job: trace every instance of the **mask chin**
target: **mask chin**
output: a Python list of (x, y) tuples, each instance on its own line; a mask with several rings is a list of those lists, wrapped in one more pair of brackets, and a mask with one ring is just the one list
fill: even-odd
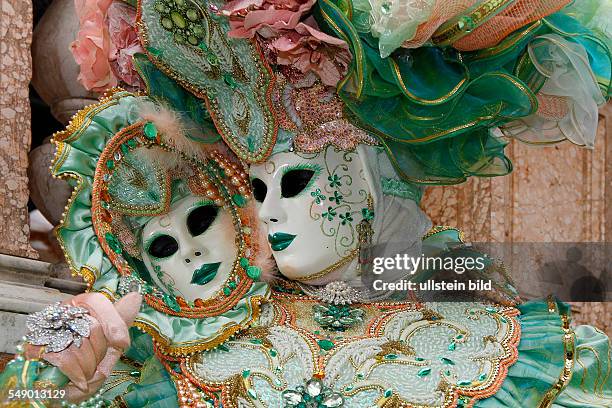
[(318, 153), (281, 152), (273, 155), (268, 162), (250, 166), (250, 177), (258, 207), (258, 214), (280, 272), (287, 278), (312, 283), (322, 282), (337, 275), (357, 257), (359, 239), (357, 228), (367, 211), (371, 211), (371, 197), (362, 161), (356, 151), (346, 153), (331, 146)]
[(152, 219), (143, 227), (141, 253), (143, 261), (148, 269), (155, 284), (168, 295), (179, 297), (192, 303), (198, 299), (206, 300), (215, 296), (222, 288), (231, 275), (237, 252), (234, 230), (231, 215), (223, 209), (218, 207), (211, 201), (201, 197), (190, 195), (172, 204), (169, 213)]

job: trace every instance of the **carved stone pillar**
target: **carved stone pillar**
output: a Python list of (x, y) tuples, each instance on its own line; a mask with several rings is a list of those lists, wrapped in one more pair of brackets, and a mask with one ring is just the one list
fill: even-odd
[(28, 94), (28, 87), (32, 73), (31, 64), (30, 47), (32, 36), (32, 5), (30, 1), (18, 0), (0, 0), (0, 178), (0, 253), (10, 254), (24, 257), (37, 258), (37, 252), (30, 247), (27, 205), (28, 199), (28, 188), (27, 169), (31, 135), (30, 126), (30, 110)]

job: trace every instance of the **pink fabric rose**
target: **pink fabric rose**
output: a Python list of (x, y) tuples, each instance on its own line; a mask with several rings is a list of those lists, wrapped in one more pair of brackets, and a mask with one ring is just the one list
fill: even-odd
[(328, 35), (316, 29), (315, 19), (311, 17), (304, 22), (298, 24), (293, 31), (287, 31), (268, 44), (269, 48), (276, 54), (277, 64), (282, 65), (290, 65), (298, 69), (303, 73), (313, 72), (317, 74), (323, 83), (328, 86), (335, 86), (346, 73), (351, 57), (348, 47), (344, 41)]
[(144, 89), (144, 84), (134, 67), (133, 62), (133, 54), (144, 52), (140, 44), (135, 25), (136, 23), (136, 12), (134, 8), (126, 4), (119, 1), (115, 1), (110, 5), (107, 16), (108, 22), (108, 27), (111, 41), (116, 51), (114, 55), (111, 55), (111, 67), (115, 76), (126, 84), (133, 88)]
[(257, 33), (266, 38), (270, 38), (276, 35), (279, 31), (286, 30), (292, 30), (297, 26), (305, 13), (309, 11), (316, 2), (316, 0), (234, 0), (225, 5), (221, 13), (230, 17), (230, 25), (232, 29), (229, 33), (230, 36), (238, 38), (253, 38)]
[(257, 36), (266, 49), (266, 56), (272, 55), (278, 65), (290, 65), (304, 73), (313, 72), (317, 74), (325, 85), (335, 86), (345, 74), (351, 59), (350, 53), (347, 45), (344, 41), (326, 34), (320, 31), (313, 17), (303, 19), (317, 1), (315, 0), (234, 0), (224, 6), (220, 13), (229, 17), (231, 29), (229, 36), (240, 38), (253, 38)]
[(110, 38), (106, 23), (106, 14), (112, 0), (75, 0), (76, 11), (80, 25), (76, 40), (71, 45), (71, 51), (75, 60), (80, 67), (78, 79), (86, 89), (101, 92), (118, 84), (117, 79), (113, 73), (110, 65), (109, 56), (116, 52)]

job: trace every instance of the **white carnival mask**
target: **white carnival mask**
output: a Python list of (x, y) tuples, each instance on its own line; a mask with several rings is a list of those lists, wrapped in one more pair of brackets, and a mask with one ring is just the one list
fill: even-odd
[(231, 215), (225, 210), (217, 206), (208, 198), (190, 195), (174, 203), (167, 214), (153, 218), (143, 227), (141, 252), (142, 258), (156, 285), (169, 295), (181, 297), (188, 301), (210, 298), (220, 290), (231, 274), (237, 251)]
[(358, 256), (358, 237), (357, 226), (365, 218), (369, 220), (372, 216), (372, 200), (365, 176), (364, 166), (357, 152), (345, 152), (330, 146), (317, 153), (284, 152), (273, 155), (267, 162), (250, 167), (250, 176), (255, 200), (259, 203), (258, 212), (259, 218), (267, 230), (269, 243), (280, 272), (288, 278), (314, 284), (329, 282), (329, 274), (339, 271)]

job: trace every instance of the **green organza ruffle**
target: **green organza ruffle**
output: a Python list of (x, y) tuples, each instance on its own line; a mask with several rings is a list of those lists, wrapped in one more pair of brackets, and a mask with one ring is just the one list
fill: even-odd
[[(549, 311), (547, 301), (533, 301), (520, 305), (521, 340), (518, 348), (519, 354), (518, 362), (511, 366), (500, 390), (493, 396), (477, 402), (474, 406), (480, 408), (495, 408), (504, 407), (513, 408), (538, 407), (546, 394), (552, 389), (559, 380), (565, 364), (564, 341), (564, 332), (562, 328), (562, 320), (559, 313)], [(552, 407), (576, 408), (599, 407), (609, 407), (612, 403), (612, 383), (609, 339), (606, 335), (589, 326), (580, 326), (574, 330), (575, 336), (574, 344), (575, 354), (571, 379), (568, 385), (554, 400)], [(567, 305), (559, 304), (560, 313), (569, 313)]]
[(347, 77), (338, 85), (338, 90), (355, 122), (378, 137), (387, 150), (397, 171), (404, 179), (414, 182), (430, 184), (451, 184), (465, 181), (468, 176), (494, 176), (508, 174), (512, 168), (510, 160), (504, 154), (505, 143), (493, 129), (536, 112), (538, 104), (535, 94), (544, 81), (528, 60), (527, 46), (532, 39), (544, 34), (555, 33), (584, 47), (589, 55), (591, 68), (597, 77), (604, 96), (609, 97), (611, 57), (600, 32), (594, 32), (562, 11), (521, 29), (496, 46), (489, 49), (462, 53), (450, 47), (445, 48), (426, 46), (414, 49), (399, 48), (387, 58), (382, 58), (379, 52), (379, 40), (363, 30), (357, 30), (362, 21), (352, 21), (344, 10), (352, 9), (346, 0), (320, 0), (315, 13), (320, 26), (330, 33), (347, 41), (353, 56), (353, 62)]

